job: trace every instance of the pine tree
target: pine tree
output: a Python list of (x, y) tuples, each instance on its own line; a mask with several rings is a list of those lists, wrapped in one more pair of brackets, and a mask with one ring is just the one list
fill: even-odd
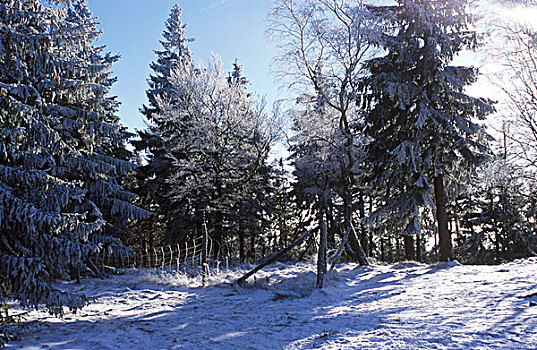
[[(128, 139), (134, 136), (126, 131), (126, 127), (121, 125), (117, 113), (120, 104), (115, 97), (108, 97), (111, 86), (117, 79), (111, 76), (111, 66), (120, 58), (104, 52), (104, 47), (96, 47), (95, 43), (101, 34), (97, 20), (91, 13), (86, 0), (76, 0), (68, 10), (66, 21), (66, 29), (73, 40), (73, 52), (76, 64), (76, 69), (70, 79), (77, 81), (71, 93), (76, 99), (64, 101), (71, 107), (74, 105), (79, 114), (94, 114), (95, 118), (80, 124), (78, 145), (79, 151), (93, 163), (101, 163), (109, 168), (94, 174), (82, 171), (78, 176), (87, 192), (87, 198), (97, 204), (107, 224), (103, 233), (110, 235), (127, 237), (128, 226), (131, 220), (139, 220), (150, 215), (148, 211), (142, 210), (131, 203), (137, 197), (123, 189), (122, 176), (135, 171), (136, 167), (131, 161), (133, 156), (126, 146)], [(74, 179), (72, 169), (69, 174), (64, 174)]]
[(390, 226), (398, 227), (407, 236), (420, 235), (420, 208), (427, 206), (435, 209), (440, 239), (440, 260), (451, 259), (451, 238), (447, 226), (446, 201), (453, 197), (454, 193), (447, 193), (446, 188), (455, 188), (482, 160), (487, 151), (484, 130), (475, 122), (493, 111), (490, 101), (469, 96), (464, 91), (465, 86), (475, 81), (478, 73), (476, 68), (450, 65), (455, 56), (463, 49), (474, 49), (477, 43), (477, 34), (468, 27), (471, 22), (466, 1), (440, 0), (411, 0), (402, 2), (396, 6), (375, 8), (376, 13), (387, 21), (392, 31), (385, 33), (383, 46), (388, 54), (371, 60), (369, 64), (371, 75), (366, 85), (371, 93), (369, 98), (371, 111), (366, 117), (366, 134), (372, 141), (368, 146), (368, 158), (375, 187), (380, 191), (379, 208), (371, 220), (391, 221)]
[(155, 211), (155, 215), (141, 222), (138, 228), (142, 231), (142, 237), (148, 235), (148, 239), (143, 241), (142, 245), (148, 244), (153, 245), (158, 238), (158, 233), (172, 230), (173, 224), (168, 221), (172, 218), (170, 202), (166, 195), (169, 191), (169, 186), (164, 182), (172, 173), (172, 159), (165, 145), (166, 140), (175, 129), (180, 121), (170, 120), (160, 116), (159, 99), (172, 103), (180, 103), (183, 97), (179, 95), (175, 97), (170, 80), (175, 71), (179, 69), (191, 69), (194, 64), (188, 43), (195, 41), (185, 37), (187, 25), (182, 23), (181, 16), (183, 10), (176, 4), (171, 10), (163, 35), (165, 39), (161, 41), (162, 50), (156, 52), (157, 60), (151, 63), (150, 68), (154, 71), (148, 80), (149, 88), (146, 93), (149, 103), (141, 108), (141, 112), (149, 123), (148, 129), (139, 133), (140, 140), (133, 142), (137, 152), (147, 157), (147, 163), (136, 173), (137, 182), (135, 191), (141, 198), (140, 204), (146, 208)]
[(143, 217), (147, 213), (129, 203), (132, 195), (122, 189), (119, 177), (135, 168), (130, 162), (113, 157), (117, 151), (126, 155), (125, 144), (128, 136), (119, 125), (114, 113), (117, 109), (117, 102), (106, 97), (112, 82), (108, 71), (115, 58), (101, 54), (102, 50), (93, 47), (96, 36), (95, 23), (84, 1), (46, 6), (37, 1), (8, 0), (0, 2), (0, 59), (2, 63), (0, 71), (0, 265), (2, 290), (7, 292), (24, 306), (46, 305), (51, 312), (61, 314), (64, 304), (74, 310), (86, 303), (86, 297), (63, 292), (51, 286), (54, 279), (79, 277), (80, 271), (97, 269), (90, 259), (103, 248), (128, 253), (127, 249), (116, 239), (102, 234), (109, 218), (115, 216), (124, 221)]

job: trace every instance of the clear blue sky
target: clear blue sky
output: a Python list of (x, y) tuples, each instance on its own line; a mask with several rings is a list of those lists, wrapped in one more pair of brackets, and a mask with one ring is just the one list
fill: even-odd
[(112, 89), (112, 94), (118, 96), (122, 104), (119, 114), (123, 123), (131, 129), (142, 129), (146, 126), (138, 110), (146, 101), (145, 92), (150, 71), (149, 65), (156, 57), (153, 50), (161, 48), (160, 43), (165, 22), (173, 5), (177, 2), (183, 9), (182, 20), (188, 24), (187, 36), (197, 39), (190, 46), (196, 61), (206, 63), (212, 52), (221, 56), (227, 69), (231, 69), (236, 57), (243, 66), (245, 74), (252, 84), (250, 89), (257, 94), (266, 95), (268, 101), (274, 101), (277, 91), (270, 73), (270, 63), (275, 53), (275, 45), (266, 39), (264, 35), (267, 15), (270, 7), (270, 0), (138, 0), (89, 0), (90, 10), (98, 17), (104, 32), (97, 44), (107, 46), (107, 51), (121, 54), (121, 60), (113, 66), (113, 71), (119, 80)]

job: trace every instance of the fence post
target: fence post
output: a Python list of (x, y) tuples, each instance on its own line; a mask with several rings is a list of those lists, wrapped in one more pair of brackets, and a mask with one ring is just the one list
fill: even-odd
[(185, 241), (185, 250), (184, 265), (185, 270), (186, 268), (187, 263), (188, 251), (188, 243), (189, 242)]
[(170, 253), (170, 260), (169, 267), (171, 271), (172, 269), (173, 255), (173, 251), (171, 245), (167, 246), (169, 247)]
[(180, 259), (181, 255), (180, 246), (178, 242), (177, 244), (178, 251), (177, 262), (177, 270), (179, 273), (180, 265)]
[(165, 265), (165, 254), (163, 246), (161, 246), (162, 258), (161, 268), (164, 269)]
[(316, 286), (318, 289), (322, 289), (324, 284), (324, 280), (327, 269), (327, 226), (325, 217), (324, 208), (321, 212), (320, 223), (321, 230), (320, 237), (320, 244), (318, 253), (317, 270), (317, 281)]
[(192, 267), (195, 267), (196, 263), (195, 265), (196, 251), (196, 240), (194, 240), (193, 245), (192, 262)]
[(157, 267), (158, 257), (157, 252), (155, 247), (153, 247), (154, 256), (154, 260), (153, 265), (155, 266), (151, 266), (151, 268), (155, 267), (155, 268)]
[(145, 248), (146, 258), (146, 262), (147, 268), (150, 268), (151, 262), (151, 257), (147, 247)]
[(207, 284), (208, 267), (207, 260), (207, 236), (208, 236), (206, 223), (204, 222), (202, 225), (202, 247), (201, 262), (202, 274), (203, 286), (206, 286)]
[(206, 237), (208, 238), (208, 257), (212, 257), (213, 255), (213, 242), (211, 238), (210, 237)]

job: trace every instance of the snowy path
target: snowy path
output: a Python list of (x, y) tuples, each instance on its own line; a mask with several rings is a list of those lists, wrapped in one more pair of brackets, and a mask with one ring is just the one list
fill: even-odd
[(74, 315), (69, 313), (61, 321), (40, 312), (31, 312), (31, 319), (40, 321), (24, 341), (11, 343), (7, 348), (36, 349), (356, 349), (537, 349), (537, 296), (525, 297), (537, 292), (537, 257), (500, 266), (420, 265), (411, 263), (388, 266), (357, 267), (351, 264), (341, 266), (323, 291), (311, 290), (315, 280), (313, 265), (286, 266), (277, 265), (259, 273), (257, 282), (246, 288), (236, 288), (223, 283), (234, 280), (242, 271), (213, 276), (211, 288), (199, 288), (199, 280), (168, 274), (159, 276), (157, 272), (134, 272), (103, 281), (94, 279), (84, 281), (81, 286), (65, 285), (70, 289), (81, 290), (96, 298), (95, 302)]

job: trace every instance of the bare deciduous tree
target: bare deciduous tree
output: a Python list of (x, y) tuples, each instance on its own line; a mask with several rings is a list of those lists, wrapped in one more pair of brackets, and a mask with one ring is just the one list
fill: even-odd
[[(280, 54), (275, 60), (278, 67), (276, 75), (292, 87), (299, 87), (304, 97), (304, 92), (311, 97), (309, 101), (333, 116), (338, 129), (338, 133), (331, 133), (342, 137), (328, 142), (333, 150), (338, 150), (337, 180), (340, 184), (338, 194), (343, 202), (343, 216), (345, 228), (351, 226), (353, 213), (352, 192), (360, 164), (360, 129), (362, 117), (359, 104), (362, 78), (366, 73), (365, 65), (366, 59), (374, 55), (377, 31), (375, 22), (369, 11), (361, 4), (345, 0), (280, 0), (274, 7), (271, 13), (271, 22), (269, 33), (278, 39)], [(358, 251), (362, 251), (356, 235), (351, 235), (351, 246)], [(360, 262), (366, 264), (367, 260), (359, 258)], [(334, 147), (334, 142), (339, 144)]]
[(537, 168), (537, 31), (529, 26), (518, 23), (510, 23), (498, 26), (504, 37), (498, 51), (504, 68), (499, 75), (499, 85), (506, 99), (506, 110), (514, 126), (508, 135), (516, 145), (520, 159), (533, 169)]

